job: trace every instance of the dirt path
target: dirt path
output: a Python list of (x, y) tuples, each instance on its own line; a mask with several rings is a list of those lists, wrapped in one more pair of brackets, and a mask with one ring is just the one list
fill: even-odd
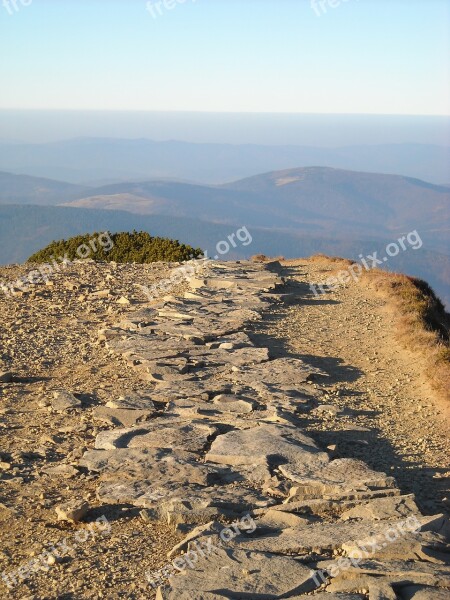
[(325, 391), (328, 409), (313, 409), (304, 415), (305, 425), (326, 446), (336, 446), (335, 452), (337, 456), (360, 458), (382, 471), (391, 471), (404, 491), (414, 492), (423, 511), (428, 513), (450, 509), (444, 498), (449, 498), (450, 454), (449, 430), (444, 408), (435, 402), (433, 393), (421, 372), (421, 368), (414, 356), (399, 345), (395, 338), (395, 320), (384, 299), (374, 295), (363, 283), (353, 283), (325, 295), (315, 296), (309, 287), (310, 283), (323, 282), (335, 267), (330, 263), (302, 260), (285, 266), (283, 275), (289, 279), (288, 291), (295, 294), (286, 306), (273, 310), (258, 328), (259, 337), (267, 343), (275, 354), (289, 354), (301, 358), (329, 374), (314, 384)]

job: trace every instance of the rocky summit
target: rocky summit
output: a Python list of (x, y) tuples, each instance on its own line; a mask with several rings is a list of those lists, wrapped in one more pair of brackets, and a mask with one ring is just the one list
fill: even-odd
[[(290, 303), (292, 296), (279, 263), (213, 262), (172, 294), (147, 303), (130, 298), (127, 304), (114, 300), (115, 310), (90, 308), (98, 334), (94, 343), (103, 365), (93, 365), (97, 388), (90, 391), (46, 388), (47, 382), (23, 380), (14, 370), (14, 359), (0, 381), (4, 400), (15, 385), (29, 404), (35, 395), (49, 394), (40, 408), (59, 423), (56, 435), (49, 432), (32, 451), (13, 453), (2, 447), (0, 523), (4, 537), (14, 517), (13, 494), (29, 507), (28, 521), (39, 520), (41, 538), (23, 527), (28, 546), (18, 536), (1, 554), (2, 598), (152, 598), (176, 600), (248, 599), (265, 600), (311, 597), (323, 600), (444, 600), (450, 598), (449, 525), (445, 512), (422, 511), (414, 494), (397, 484), (390, 467), (384, 473), (350, 452), (339, 455), (334, 446), (323, 444), (305, 424), (304, 414), (325, 415), (336, 419), (347, 410), (332, 403), (317, 383), (330, 375), (307, 359), (264, 344), (257, 328), (264, 316)], [(31, 421), (17, 425), (17, 429), (39, 427)], [(128, 376), (136, 383), (118, 392)], [(19, 466), (36, 459), (38, 468)], [(64, 538), (67, 551), (58, 547), (56, 540)], [(2, 408), (4, 420), (14, 409)], [(43, 561), (39, 549), (45, 545), (47, 552)], [(54, 519), (44, 516), (54, 508)], [(14, 435), (11, 430), (2, 432), (3, 437)], [(109, 291), (99, 301), (107, 302)]]

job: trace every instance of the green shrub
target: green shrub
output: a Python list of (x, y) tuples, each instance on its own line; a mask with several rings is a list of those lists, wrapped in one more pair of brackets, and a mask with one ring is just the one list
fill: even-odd
[(31, 256), (27, 262), (38, 263), (51, 262), (52, 259), (66, 256), (69, 260), (88, 258), (100, 261), (123, 263), (135, 262), (141, 264), (161, 261), (180, 262), (201, 257), (204, 252), (199, 248), (195, 248), (171, 239), (150, 236), (147, 232), (140, 232), (135, 231), (115, 233), (103, 232), (76, 236), (66, 240), (54, 241), (44, 248)]

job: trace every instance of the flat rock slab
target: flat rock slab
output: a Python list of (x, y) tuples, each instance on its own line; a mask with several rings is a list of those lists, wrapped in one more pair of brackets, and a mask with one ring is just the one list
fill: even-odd
[[(294, 559), (270, 555), (262, 553), (237, 550), (232, 551), (219, 548), (209, 555), (204, 557), (199, 554), (193, 570), (188, 568), (179, 575), (170, 578), (169, 585), (158, 590), (157, 600), (179, 599), (181, 593), (191, 593), (191, 598), (200, 593), (210, 593), (219, 598), (237, 599), (270, 600), (291, 596), (296, 593), (310, 591), (315, 587), (310, 578), (310, 569)], [(217, 544), (222, 541), (218, 537)]]
[(150, 397), (137, 394), (128, 394), (117, 399), (110, 400), (106, 403), (106, 407), (115, 409), (128, 410), (136, 410), (155, 411), (155, 405)]
[(128, 448), (158, 448), (179, 449), (197, 453), (201, 452), (207, 444), (209, 439), (216, 433), (217, 429), (208, 425), (198, 424), (176, 425), (171, 427), (170, 425), (159, 426), (157, 424), (147, 433), (132, 438), (128, 444)]
[(290, 464), (280, 466), (280, 471), (287, 477), (298, 484), (292, 487), (290, 493), (290, 500), (300, 500), (304, 498), (323, 498), (325, 494), (341, 494), (347, 491), (363, 491), (381, 489), (387, 489), (395, 487), (394, 479), (381, 472), (376, 472), (369, 468), (366, 463), (353, 459), (337, 459), (330, 462), (321, 471), (306, 473), (295, 470)]
[(203, 344), (211, 337), (192, 324), (187, 324), (183, 322), (162, 321), (145, 327), (140, 328), (136, 331), (142, 335), (155, 335), (163, 337), (169, 336), (174, 339), (181, 339), (192, 342), (195, 344)]
[(159, 401), (161, 397), (167, 401), (179, 398), (190, 399), (194, 399), (198, 398), (203, 401), (207, 401), (216, 395), (230, 393), (232, 389), (232, 383), (230, 382), (216, 380), (206, 381), (197, 380), (193, 381), (185, 380), (174, 385), (169, 382), (162, 382), (158, 383), (155, 389), (151, 394), (152, 399)]
[[(191, 399), (179, 398), (168, 403), (164, 414), (168, 418), (189, 420), (187, 419), (202, 419), (214, 423), (220, 423), (237, 426), (247, 424), (238, 419), (240, 414), (249, 414), (253, 409), (253, 404), (249, 402), (245, 402), (246, 407), (242, 406), (239, 410), (231, 410), (228, 406), (199, 399)], [(232, 415), (236, 415), (238, 417), (233, 419)]]
[(450, 596), (450, 589), (443, 589), (435, 588), (428, 586), (407, 586), (400, 589), (400, 596), (401, 600), (449, 600)]
[(317, 565), (317, 571), (327, 571), (333, 578), (328, 590), (333, 587), (340, 588), (344, 586), (349, 589), (357, 589), (361, 583), (364, 588), (364, 584), (361, 579), (384, 582), (394, 586), (398, 589), (401, 585), (417, 587), (428, 586), (432, 589), (446, 587), (450, 587), (450, 567), (438, 565), (427, 562), (392, 560), (381, 562), (377, 560), (367, 560), (359, 561), (357, 566), (350, 564), (345, 568), (339, 567), (339, 561), (320, 561)]
[(302, 515), (312, 515), (338, 518), (347, 511), (361, 504), (365, 504), (372, 499), (382, 498), (390, 499), (401, 495), (400, 490), (395, 489), (389, 489), (361, 492), (350, 492), (342, 494), (338, 494), (331, 498), (329, 494), (325, 494), (323, 498), (313, 498), (300, 500), (291, 502), (289, 498), (285, 503), (275, 506), (274, 510)]
[(269, 352), (267, 348), (260, 348), (248, 347), (228, 350), (219, 348), (215, 349), (197, 347), (199, 348), (192, 349), (189, 355), (190, 360), (204, 361), (209, 368), (213, 368), (218, 372), (218, 367), (225, 366), (228, 370), (232, 367), (243, 367), (249, 365), (255, 365), (260, 363), (264, 363), (269, 360)]
[(71, 465), (65, 464), (61, 464), (53, 466), (42, 468), (42, 472), (51, 477), (66, 478), (71, 478), (79, 475), (79, 471)]
[(312, 379), (317, 375), (326, 376), (327, 374), (322, 371), (311, 366), (299, 359), (289, 358), (279, 358), (262, 365), (236, 373), (232, 379), (241, 383), (246, 383), (252, 387), (259, 382), (270, 386), (277, 385), (286, 385), (291, 386), (300, 385)]
[[(233, 349), (248, 347), (256, 347), (245, 332), (239, 332), (234, 334), (216, 339), (215, 341), (206, 343), (206, 346), (210, 348)], [(232, 348), (229, 347), (230, 344)]]
[(254, 407), (254, 403), (250, 400), (243, 399), (233, 395), (225, 394), (216, 396), (213, 400), (214, 408), (218, 409), (223, 412), (235, 413), (240, 414), (247, 414), (252, 412)]
[(224, 486), (219, 489), (211, 489), (191, 491), (187, 496), (178, 495), (167, 501), (162, 501), (155, 509), (147, 511), (147, 519), (166, 522), (170, 525), (188, 524), (193, 525), (206, 524), (225, 516), (229, 519), (234, 519), (242, 516), (260, 507), (270, 506), (274, 500), (255, 491), (234, 486)]
[[(397, 540), (380, 543), (373, 551), (372, 554), (373, 558), (382, 561), (400, 560), (421, 561), (427, 561), (437, 564), (443, 564), (448, 561), (449, 547), (444, 537), (434, 532), (426, 531), (424, 532), (410, 533), (400, 536)], [(346, 543), (342, 545), (342, 549), (351, 557), (360, 556), (366, 546), (371, 540), (364, 539)]]
[(95, 407), (93, 413), (93, 417), (98, 420), (111, 425), (128, 428), (147, 420), (151, 417), (154, 411), (121, 409), (109, 408), (105, 406)]
[(308, 472), (321, 471), (329, 461), (328, 455), (319, 450), (311, 438), (304, 435), (296, 428), (288, 425), (269, 424), (254, 427), (249, 429), (232, 431), (223, 435), (219, 435), (212, 444), (210, 450), (206, 456), (206, 460), (217, 463), (231, 465), (259, 465), (275, 467), (287, 463), (298, 471), (302, 469)]
[(237, 478), (231, 471), (214, 465), (197, 462), (191, 453), (179, 451), (171, 452), (155, 449), (145, 449), (125, 448), (111, 451), (91, 450), (85, 453), (79, 464), (92, 472), (100, 473), (102, 481), (108, 481), (112, 482), (111, 494), (114, 486), (118, 491), (114, 494), (119, 494), (120, 483), (132, 482), (135, 491), (126, 490), (126, 494), (132, 493), (134, 499), (147, 493), (151, 495), (157, 490), (156, 498), (162, 498), (171, 492), (179, 490), (184, 486), (201, 486), (206, 487), (225, 483)]
[[(233, 518), (258, 508), (270, 505), (272, 500), (257, 493), (241, 488), (232, 488), (232, 492), (228, 493), (221, 487), (217, 489), (214, 485), (225, 486), (228, 478), (233, 478), (234, 474), (226, 471), (218, 472), (207, 466), (203, 468), (185, 468), (163, 465), (159, 463), (148, 475), (147, 480), (137, 475), (129, 482), (123, 477), (101, 483), (97, 491), (97, 495), (100, 501), (107, 503), (131, 504), (137, 507), (159, 511), (154, 514), (159, 515), (170, 524), (186, 523), (192, 525), (209, 522), (222, 516)], [(175, 509), (168, 511), (163, 508), (162, 504), (172, 500), (188, 502), (183, 510)], [(155, 515), (155, 521), (160, 519)]]
[(386, 537), (386, 531), (390, 537), (397, 535), (396, 539), (407, 540), (412, 548), (414, 539), (420, 545), (427, 544), (426, 538), (430, 537), (430, 544), (437, 542), (435, 534), (428, 536), (419, 531), (415, 533), (411, 532), (411, 528), (417, 524), (427, 527), (430, 517), (414, 517), (414, 521), (409, 522), (404, 519), (374, 522), (364, 521), (325, 523), (315, 523), (302, 527), (281, 529), (270, 534), (250, 539), (240, 536), (233, 541), (237, 546), (247, 550), (268, 552), (280, 554), (303, 555), (319, 550), (323, 553), (328, 553), (338, 549), (344, 549), (348, 556), (365, 556), (364, 547), (375, 558), (385, 551), (387, 559), (389, 550), (393, 559), (398, 558), (398, 552), (394, 549), (395, 543)]
[(110, 430), (99, 433), (95, 442), (95, 448), (99, 450), (112, 450), (117, 448), (164, 449), (174, 450), (179, 449), (191, 452), (200, 452), (206, 445), (210, 437), (216, 433), (216, 428), (207, 424), (178, 423), (173, 426), (170, 422), (164, 423), (153, 421), (151, 426)]
[(187, 355), (190, 349), (194, 348), (194, 343), (187, 340), (167, 339), (151, 334), (147, 335), (137, 334), (131, 335), (125, 339), (121, 339), (115, 338), (107, 342), (107, 348), (121, 355), (131, 361), (154, 361), (158, 360), (182, 357)]
[(414, 562), (410, 570), (406, 569), (402, 572), (391, 572), (383, 576), (375, 569), (358, 569), (340, 570), (337, 575), (326, 588), (329, 592), (342, 593), (355, 592), (362, 589), (369, 589), (369, 598), (385, 600), (397, 600), (405, 597), (417, 600), (416, 596), (407, 594), (414, 594), (420, 591), (419, 599), (428, 600), (445, 598), (447, 600), (450, 583), (448, 574), (439, 569), (435, 569), (435, 574), (422, 571), (423, 563)]
[(82, 405), (80, 400), (76, 398), (73, 394), (65, 390), (57, 390), (59, 391), (54, 391), (53, 396), (51, 403), (52, 408), (57, 412), (64, 412), (71, 409), (80, 408)]
[(404, 517), (408, 517), (414, 514), (419, 514), (419, 510), (414, 500), (414, 495), (408, 495), (406, 496), (379, 498), (364, 502), (343, 512), (341, 516), (341, 520), (359, 519), (376, 521)]

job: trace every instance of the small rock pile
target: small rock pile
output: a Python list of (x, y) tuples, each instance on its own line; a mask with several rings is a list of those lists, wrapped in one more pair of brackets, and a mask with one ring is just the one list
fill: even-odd
[[(215, 551), (204, 553), (192, 569), (181, 570), (161, 583), (156, 596), (161, 600), (207, 600), (215, 598), (292, 599), (311, 594), (316, 598), (331, 600), (442, 600), (450, 598), (450, 569), (446, 566), (448, 525), (443, 515), (422, 517), (412, 495), (402, 495), (391, 476), (371, 470), (364, 462), (347, 458), (334, 460), (300, 429), (297, 413), (307, 408), (319, 393), (309, 384), (315, 376), (325, 374), (294, 358), (271, 359), (268, 349), (255, 346), (247, 332), (271, 302), (278, 302), (284, 283), (268, 265), (242, 263), (214, 263), (207, 279), (192, 279), (184, 297), (167, 296), (160, 302), (127, 314), (122, 321), (98, 333), (110, 351), (121, 356), (148, 384), (148, 393), (128, 395), (96, 408), (96, 416), (114, 427), (97, 435), (94, 449), (85, 452), (79, 464), (98, 478), (97, 496), (101, 503), (130, 504), (141, 508), (148, 521), (165, 521), (187, 537), (169, 553), (168, 560), (199, 547), (213, 547)], [(250, 515), (254, 526), (248, 531), (240, 531), (224, 545), (219, 535), (224, 526)], [(54, 402), (63, 405), (77, 400), (57, 393)]]

